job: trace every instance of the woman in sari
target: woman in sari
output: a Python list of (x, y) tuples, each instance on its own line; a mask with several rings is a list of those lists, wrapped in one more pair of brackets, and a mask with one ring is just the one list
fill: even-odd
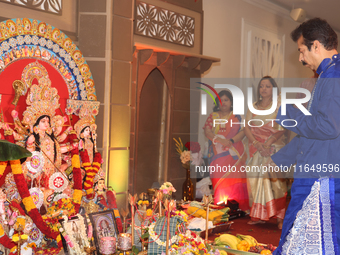
[[(269, 165), (271, 161), (270, 156), (282, 148), (286, 142), (285, 130), (273, 121), (276, 117), (279, 105), (272, 114), (266, 115), (257, 115), (252, 113), (248, 110), (246, 118), (245, 133), (248, 139), (249, 145), (249, 160), (247, 164), (247, 169), (254, 169), (257, 171), (248, 173), (248, 181), (249, 203), (251, 207), (250, 215), (251, 219), (247, 224), (253, 224), (264, 223), (272, 217), (277, 217), (278, 224), (278, 228), (282, 229), (282, 223), (285, 213), (287, 187), (285, 179), (280, 179), (272, 172), (265, 172), (265, 167)], [(260, 81), (258, 87), (258, 100), (253, 105), (256, 110), (269, 110), (272, 106), (273, 87), (277, 87), (276, 81), (269, 76), (265, 76)]]
[[(243, 210), (249, 209), (247, 188), (246, 183), (246, 174), (240, 172), (240, 167), (245, 164), (246, 156), (242, 140), (245, 135), (240, 125), (241, 119), (240, 115), (234, 115), (232, 111), (232, 106), (233, 100), (232, 95), (229, 91), (223, 90), (219, 93), (222, 102), (221, 106), (217, 97), (216, 100), (217, 104), (207, 119), (204, 128), (205, 134), (209, 141), (210, 175), (212, 182), (214, 193), (214, 200), (215, 204), (233, 199), (239, 203), (239, 207)], [(226, 120), (227, 123), (223, 124), (217, 124), (217, 119)], [(216, 123), (214, 124), (214, 119)]]

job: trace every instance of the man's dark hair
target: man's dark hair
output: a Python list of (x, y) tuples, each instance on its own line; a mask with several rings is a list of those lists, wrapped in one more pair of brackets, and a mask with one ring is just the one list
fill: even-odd
[(335, 32), (327, 22), (328, 21), (318, 18), (314, 18), (304, 22), (291, 32), (291, 38), (295, 43), (302, 35), (304, 40), (303, 44), (307, 46), (308, 50), (311, 50), (311, 46), (312, 46), (314, 41), (317, 40), (323, 45), (326, 50), (330, 50), (337, 49), (338, 44), (338, 40), (337, 35)]

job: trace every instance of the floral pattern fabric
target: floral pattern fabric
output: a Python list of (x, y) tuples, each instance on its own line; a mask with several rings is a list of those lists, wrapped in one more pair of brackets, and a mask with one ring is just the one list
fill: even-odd
[(301, 210), (298, 212), (292, 228), (287, 236), (286, 240), (282, 248), (282, 254), (298, 254), (302, 255), (315, 254), (338, 254), (338, 250), (334, 222), (334, 199), (334, 179), (322, 178), (315, 182), (310, 193), (304, 202)]

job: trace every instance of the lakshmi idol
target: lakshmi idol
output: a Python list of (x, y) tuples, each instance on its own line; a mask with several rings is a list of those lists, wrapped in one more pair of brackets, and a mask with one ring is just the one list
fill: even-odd
[(85, 105), (80, 111), (80, 118), (75, 125), (75, 130), (79, 140), (79, 144), (80, 156), (82, 164), (82, 167), (85, 171), (85, 180), (83, 184), (83, 187), (86, 193), (86, 201), (94, 200), (95, 196), (94, 189), (93, 190), (94, 183), (94, 179), (99, 170), (101, 166), (102, 160), (101, 153), (97, 152), (96, 145), (96, 136), (95, 132), (96, 128), (95, 121), (94, 117), (88, 114), (88, 110)]
[(94, 124), (94, 119), (90, 117), (84, 117), (84, 118), (78, 121), (75, 125), (76, 132), (78, 136), (79, 140), (79, 150), (86, 150), (90, 160), (91, 164), (93, 163), (93, 158), (96, 152), (97, 152), (96, 145), (96, 124)]

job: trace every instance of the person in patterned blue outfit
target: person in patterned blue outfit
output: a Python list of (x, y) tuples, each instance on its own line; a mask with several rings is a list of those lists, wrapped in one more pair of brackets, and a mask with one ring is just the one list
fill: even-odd
[(317, 72), (319, 76), (308, 105), (308, 110), (312, 115), (306, 115), (292, 105), (287, 105), (287, 113), (283, 116), (280, 109), (276, 118), (278, 123), (285, 119), (294, 119), (298, 124), (294, 127), (287, 127), (298, 135), (287, 145), (271, 157), (277, 166), (290, 166), (296, 164), (294, 175), (294, 180), (291, 190), (291, 201), (285, 215), (279, 246), (273, 254), (339, 254), (340, 234), (340, 203), (335, 204), (334, 201), (340, 201), (340, 181), (339, 177), (340, 149), (340, 56), (337, 51), (338, 40), (335, 32), (326, 21), (319, 18), (315, 18), (307, 21), (298, 26), (291, 34), (292, 40), (298, 44), (299, 60), (304, 65)]

